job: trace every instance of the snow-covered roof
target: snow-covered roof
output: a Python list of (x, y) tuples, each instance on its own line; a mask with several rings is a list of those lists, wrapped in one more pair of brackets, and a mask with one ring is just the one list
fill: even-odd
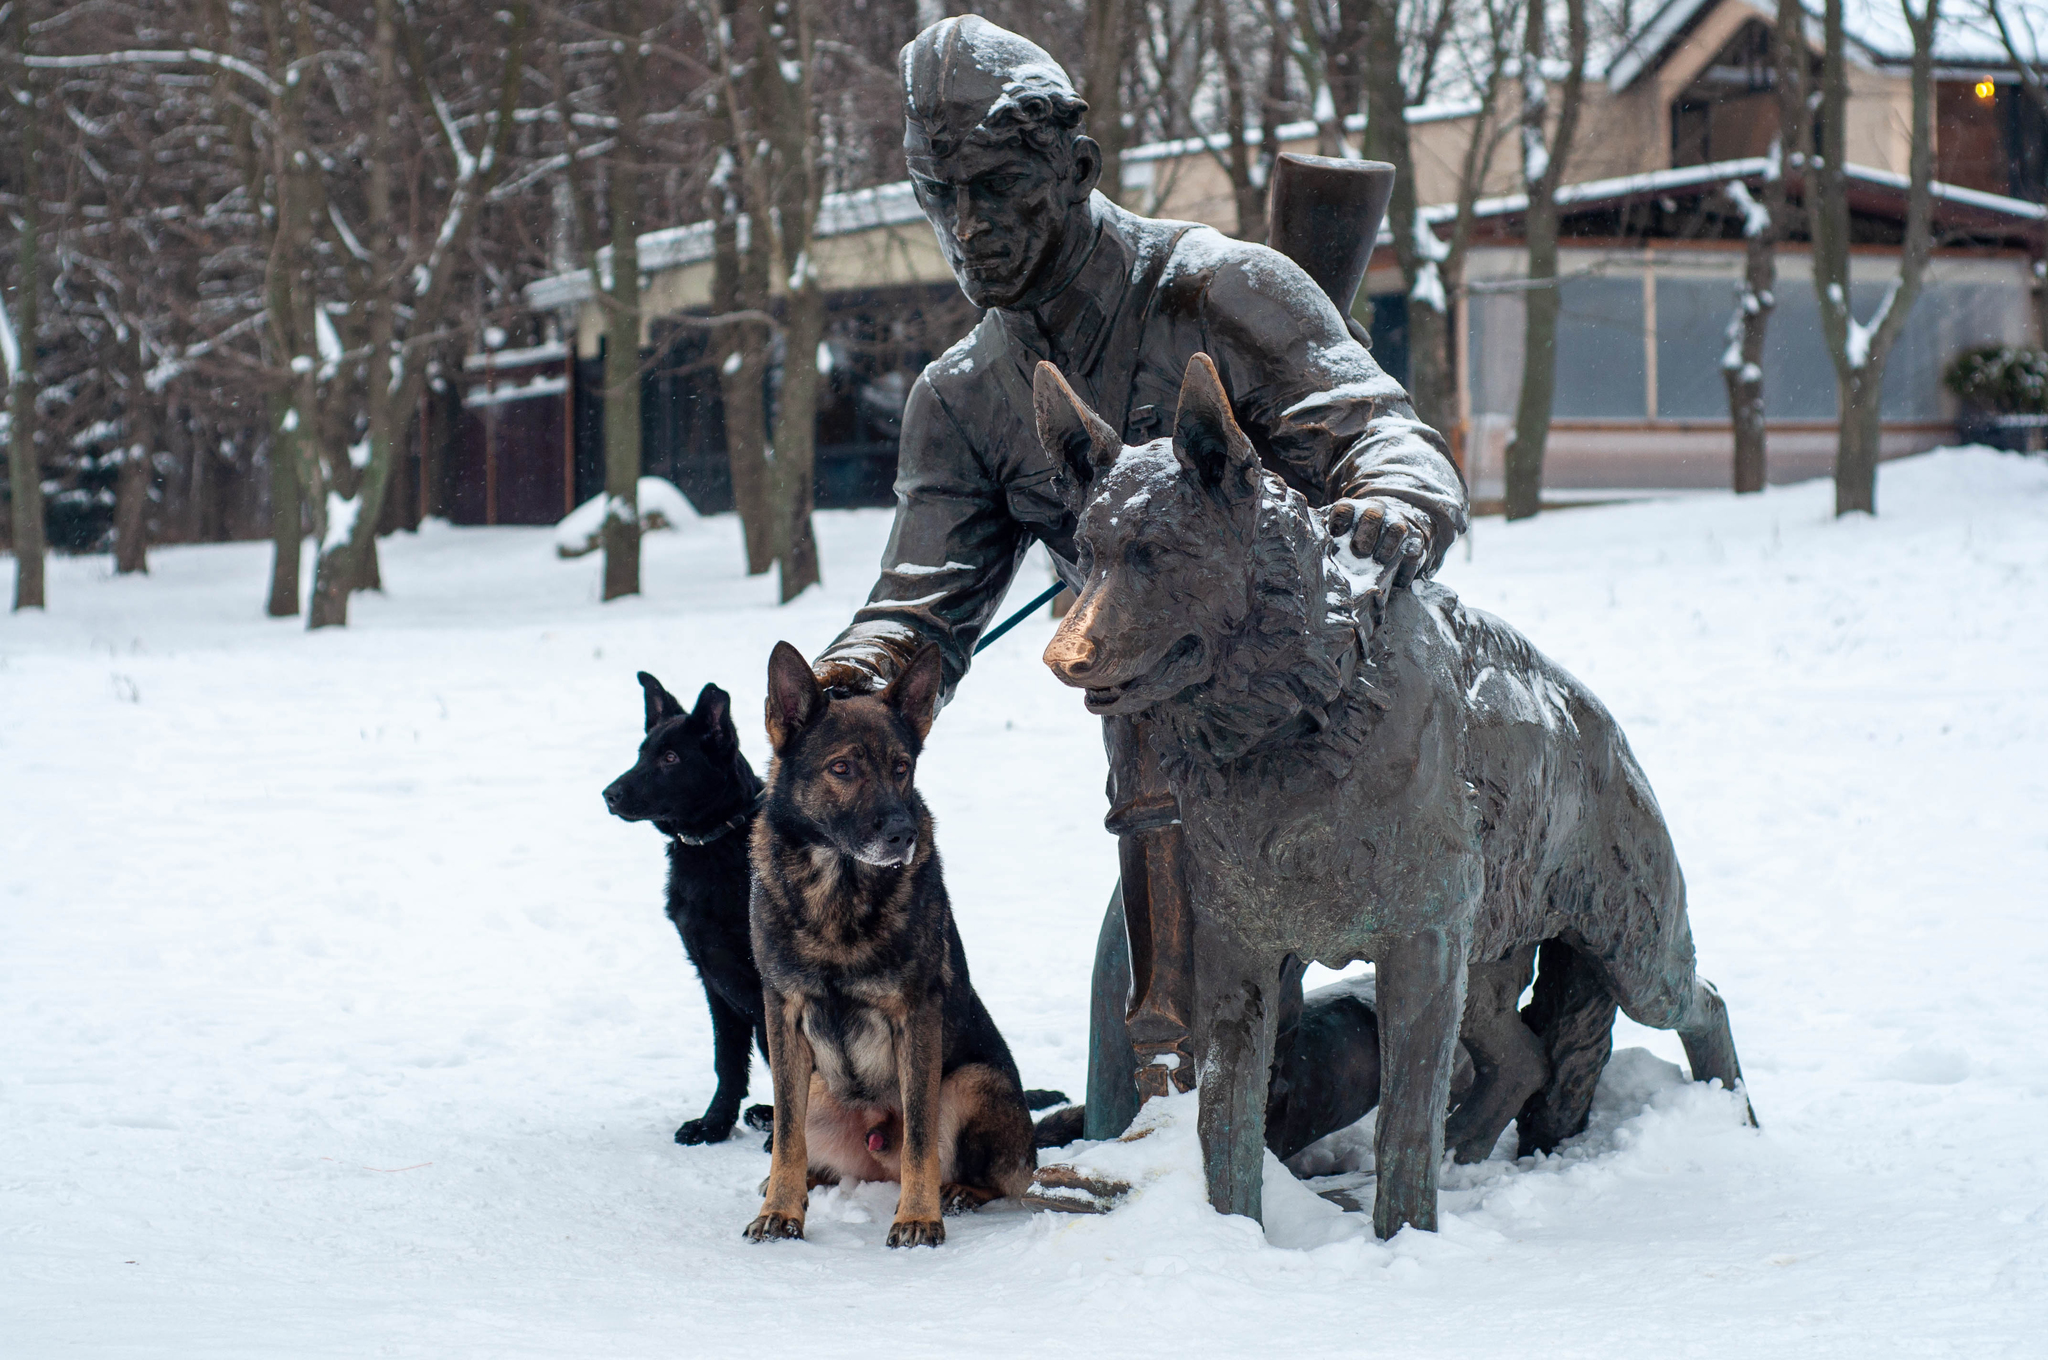
[[(1724, 0), (1666, 0), (1622, 47), (1607, 68), (1606, 79), (1611, 90), (1620, 93), (1647, 71), (1655, 68), (1694, 22)], [(1954, 1), (1941, 13), (1936, 38), (1935, 59), (1947, 66), (2010, 66), (2011, 60), (1997, 29), (1983, 5), (1967, 0)], [(1910, 60), (1913, 43), (1898, 0), (1842, 0), (1845, 35), (1866, 59), (1885, 65)], [(2048, 0), (2001, 0), (2016, 45), (2029, 63), (2037, 63), (2048, 50)], [(1807, 0), (1809, 40), (1819, 46), (1821, 15), (1819, 6)], [(1751, 0), (1728, 0), (1746, 6), (1767, 23), (1775, 23), (1775, 6), (1764, 7)]]
[[(1767, 157), (1751, 157), (1655, 171), (1561, 186), (1557, 198), (1562, 205), (1581, 205), (1765, 176), (1772, 167)], [(2023, 221), (2048, 221), (2048, 210), (2035, 203), (1935, 181), (1931, 189), (1935, 201), (1997, 214)], [(1910, 185), (1907, 176), (1854, 163), (1844, 166), (1845, 177), (1861, 183), (1904, 191)], [(1510, 216), (1528, 210), (1526, 193), (1482, 199), (1474, 207), (1478, 217)], [(1432, 223), (1447, 221), (1456, 213), (1455, 204), (1425, 206), (1421, 213)]]
[[(1205, 150), (1221, 150), (1228, 146), (1228, 134), (1215, 133), (1205, 136), (1148, 143), (1125, 149), (1120, 158), (1126, 163), (1171, 159)], [(1423, 124), (1477, 115), (1480, 109), (1478, 101), (1462, 100), (1415, 105), (1404, 109), (1404, 120), (1410, 124)], [(1276, 138), (1282, 142), (1306, 140), (1317, 135), (1317, 125), (1312, 121), (1304, 120), (1280, 125), (1276, 130)], [(1344, 119), (1345, 132), (1361, 133), (1366, 127), (1365, 114), (1354, 114)], [(1257, 146), (1263, 144), (1263, 131), (1256, 127), (1248, 127), (1245, 134), (1248, 145)]]
[[(924, 219), (908, 180), (860, 190), (826, 195), (821, 204), (814, 236), (833, 237), (875, 228), (923, 223)], [(713, 252), (713, 222), (703, 221), (646, 233), (637, 238), (641, 272), (651, 273), (709, 260)], [(578, 305), (594, 296), (589, 270), (580, 269), (539, 279), (524, 289), (529, 305), (539, 310)], [(611, 252), (609, 246), (599, 251), (599, 269), (609, 276)], [(748, 222), (743, 215), (739, 225), (742, 243), (746, 240)]]

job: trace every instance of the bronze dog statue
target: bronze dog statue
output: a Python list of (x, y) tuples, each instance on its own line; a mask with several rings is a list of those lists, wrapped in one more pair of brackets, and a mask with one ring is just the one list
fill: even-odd
[[(1188, 362), (1172, 436), (1127, 448), (1045, 362), (1035, 371), (1034, 400), (1040, 438), (1058, 457), (1080, 516), (1076, 538), (1085, 586), (1044, 654), (1048, 666), (1098, 714), (1149, 714), (1187, 837), (1196, 922), (1199, 1124), (1210, 1202), (1221, 1211), (1259, 1217), (1267, 1092), (1280, 994), (1298, 959), (1376, 963), (1381, 1075), (1374, 1229), (1383, 1238), (1407, 1224), (1433, 1231), (1453, 1058), (1463, 1017), (1479, 1078), (1459, 1109), (1500, 1130), (1521, 1101), (1501, 1094), (1502, 1071), (1526, 1071), (1527, 1032), (1511, 1009), (1538, 945), (1551, 986), (1539, 1044), (1573, 1032), (1619, 1008), (1641, 1023), (1679, 1032), (1696, 1078), (1737, 1086), (1740, 1070), (1722, 999), (1696, 971), (1681, 871), (1655, 799), (1614, 720), (1593, 695), (1506, 625), (1431, 582), (1384, 596), (1350, 578), (1328, 529), (1299, 493), (1261, 466), (1207, 354)], [(1575, 1112), (1541, 1107), (1591, 1097), (1584, 1074), (1561, 1091), (1554, 1076), (1523, 1111), (1532, 1123), (1571, 1124)]]

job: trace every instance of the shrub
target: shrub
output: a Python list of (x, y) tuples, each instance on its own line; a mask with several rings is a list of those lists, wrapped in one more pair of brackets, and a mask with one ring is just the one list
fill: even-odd
[(1944, 375), (1945, 384), (1964, 404), (1999, 414), (2048, 414), (2048, 350), (1991, 344), (1966, 350), (1952, 360)]

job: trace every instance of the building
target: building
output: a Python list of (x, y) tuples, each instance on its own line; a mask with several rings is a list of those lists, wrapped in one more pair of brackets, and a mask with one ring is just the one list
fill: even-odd
[[(1551, 489), (1727, 486), (1733, 449), (1720, 364), (1742, 265), (1742, 210), (1730, 186), (1761, 186), (1777, 131), (1769, 37), (1776, 12), (1745, 0), (1665, 0), (1590, 80), (1564, 211), (1557, 390), (1545, 481)], [(2048, 189), (2048, 123), (2020, 88), (1995, 30), (1969, 17), (1949, 24), (1938, 46), (1935, 263), (1885, 376), (1883, 450), (1891, 457), (1954, 439), (1957, 409), (1939, 379), (1949, 359), (1973, 344), (2037, 342), (2034, 291)], [(828, 198), (814, 253), (830, 299), (828, 395), (819, 412), (818, 492), (820, 505), (888, 504), (900, 402), (918, 370), (973, 322), (906, 183)], [(601, 485), (601, 319), (584, 270), (536, 281), (526, 298), (560, 338), (549, 346), (470, 357), (457, 432), (441, 463), (460, 522), (546, 522)], [(670, 477), (707, 513), (730, 507), (717, 386), (702, 354), (702, 331), (676, 319), (708, 311), (712, 264), (708, 222), (642, 236), (645, 471)], [(1495, 494), (1519, 381), (1524, 261), (1518, 167), (1501, 155), (1489, 169), (1463, 288), (1452, 297), (1461, 423), (1454, 435), (1478, 499)], [(1897, 271), (1909, 146), (1909, 35), (1886, 0), (1847, 0), (1851, 53), (1848, 148), (1857, 313), (1868, 315)], [(1783, 246), (1767, 363), (1771, 480), (1824, 475), (1833, 464), (1835, 389), (1803, 243)], [(1234, 201), (1217, 138), (1133, 148), (1124, 154), (1123, 200), (1147, 212), (1234, 227)], [(1422, 201), (1449, 205), (1479, 107), (1469, 102), (1408, 109)], [(1383, 365), (1405, 378), (1407, 298), (1389, 252), (1381, 252), (1358, 304)], [(1312, 125), (1277, 128), (1281, 150), (1314, 150)]]

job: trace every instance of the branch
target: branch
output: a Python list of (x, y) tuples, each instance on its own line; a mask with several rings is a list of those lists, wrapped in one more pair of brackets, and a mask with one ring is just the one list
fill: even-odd
[(143, 49), (97, 54), (84, 54), (68, 56), (27, 56), (20, 58), (28, 67), (44, 69), (88, 69), (111, 66), (150, 64), (194, 64), (211, 66), (243, 76), (274, 97), (283, 94), (283, 87), (265, 72), (243, 59), (198, 48), (163, 50)]

